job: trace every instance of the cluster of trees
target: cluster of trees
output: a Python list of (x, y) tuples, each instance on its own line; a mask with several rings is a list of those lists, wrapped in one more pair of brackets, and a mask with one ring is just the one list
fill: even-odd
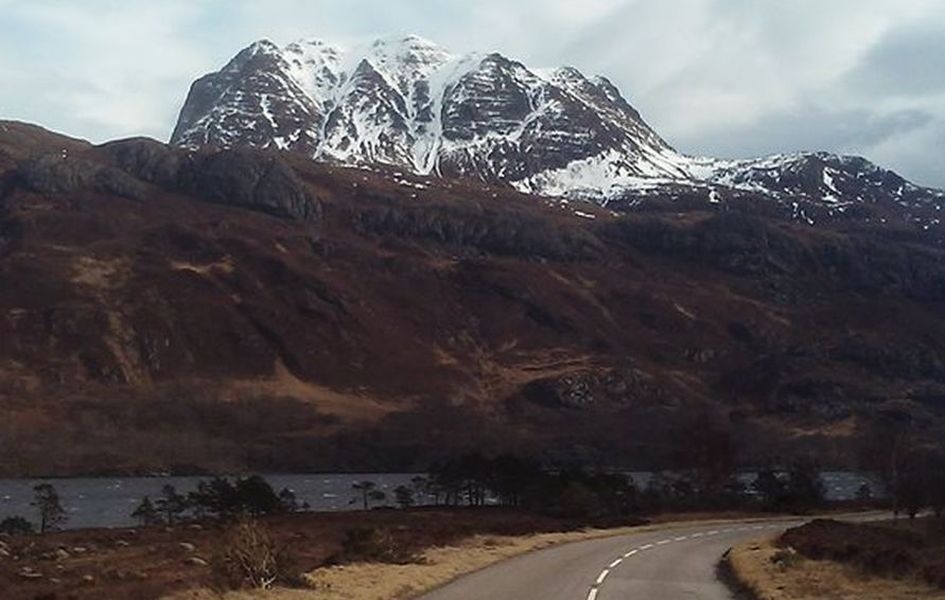
[[(786, 471), (763, 470), (758, 473), (750, 489), (765, 510), (780, 512), (804, 513), (824, 503), (826, 491), (820, 475), (819, 468), (814, 462), (807, 460), (797, 460)], [(864, 496), (863, 491), (868, 490), (868, 486), (859, 491), (861, 501), (871, 499)]]
[(894, 478), (889, 482), (891, 495), (894, 501), (894, 510), (897, 516), (903, 513), (914, 519), (922, 510), (931, 510), (938, 518), (945, 519), (945, 453), (918, 448), (901, 455), (901, 464)]
[[(36, 509), (39, 523), (38, 529), (42, 533), (59, 530), (64, 526), (68, 519), (68, 515), (62, 505), (60, 497), (54, 486), (48, 483), (42, 483), (33, 487), (34, 499), (30, 504)], [(36, 529), (33, 523), (21, 516), (11, 516), (0, 522), (0, 532), (12, 535), (25, 535), (33, 533)]]
[(667, 470), (656, 473), (645, 482), (637, 482), (627, 475), (613, 472), (588, 472), (579, 468), (548, 468), (537, 461), (506, 455), (490, 458), (477, 454), (470, 454), (433, 466), (428, 480), (414, 483), (415, 495), (435, 504), (476, 506), (491, 503), (574, 516), (624, 515), (673, 510), (744, 508), (754, 507), (765, 510), (804, 512), (824, 502), (825, 488), (820, 478), (818, 465), (811, 461), (801, 460), (760, 470), (752, 481), (739, 475), (739, 443), (728, 428), (704, 413), (696, 415), (678, 430), (677, 450)]
[(763, 510), (805, 512), (825, 502), (825, 488), (816, 464), (805, 460), (797, 461), (782, 469), (766, 469), (758, 472), (751, 481), (738, 476), (733, 465), (723, 472), (714, 461), (688, 468), (654, 473), (643, 486), (628, 475), (616, 472), (590, 472), (577, 468), (548, 470), (535, 461), (505, 455), (490, 459), (478, 454), (470, 454), (437, 465), (431, 471), (429, 479), (414, 480), (419, 493), (433, 504), (480, 506), (488, 503), (517, 507), (569, 517), (627, 516), (661, 511), (715, 508), (758, 508)]
[(861, 454), (862, 467), (876, 474), (883, 481), (895, 515), (906, 514), (912, 519), (925, 509), (932, 510), (939, 519), (945, 519), (945, 450), (922, 443), (917, 434), (917, 426), (908, 412), (891, 409), (882, 414), (867, 437), (867, 442)]
[[(677, 449), (667, 470), (655, 474), (644, 482), (636, 482), (628, 475), (612, 472), (591, 472), (575, 467), (550, 468), (538, 461), (506, 454), (492, 458), (475, 452), (433, 465), (427, 477), (417, 478), (408, 486), (402, 485), (393, 491), (397, 506), (408, 507), (417, 504), (478, 506), (495, 504), (569, 516), (618, 516), (664, 511), (747, 508), (775, 511), (806, 512), (824, 502), (825, 490), (817, 464), (806, 459), (761, 469), (753, 480), (739, 475), (739, 443), (728, 427), (704, 413), (697, 414), (679, 429)], [(388, 498), (370, 481), (354, 484), (358, 496), (351, 501), (366, 509)]]
[(293, 492), (286, 487), (277, 493), (265, 479), (258, 475), (233, 479), (218, 477), (200, 482), (195, 491), (183, 494), (170, 484), (164, 486), (160, 495), (153, 501), (147, 495), (130, 515), (143, 525), (147, 526), (163, 524), (172, 525), (188, 519), (200, 519), (209, 518), (228, 519), (240, 516), (258, 516), (295, 511), (307, 508), (307, 505), (299, 503)]
[[(422, 476), (413, 477), (410, 485), (399, 485), (393, 491), (393, 499), (399, 508), (409, 508), (419, 504), (431, 504), (429, 496), (429, 479)], [(376, 482), (368, 480), (352, 483), (352, 490), (356, 495), (350, 499), (349, 505), (358, 505), (365, 510), (375, 507), (381, 502), (384, 507), (389, 499), (386, 492), (378, 488)]]

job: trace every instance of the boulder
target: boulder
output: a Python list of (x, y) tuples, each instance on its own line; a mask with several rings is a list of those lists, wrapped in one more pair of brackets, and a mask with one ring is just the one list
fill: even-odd
[(44, 575), (34, 570), (30, 566), (25, 566), (18, 571), (18, 576), (23, 579), (32, 580), (36, 580), (44, 578)]

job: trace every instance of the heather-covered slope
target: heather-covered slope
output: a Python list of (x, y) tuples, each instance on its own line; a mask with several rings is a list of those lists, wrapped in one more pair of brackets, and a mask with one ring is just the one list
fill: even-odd
[(941, 432), (945, 417), (945, 262), (935, 240), (903, 225), (841, 221), (814, 228), (746, 200), (717, 205), (660, 197), (633, 215), (616, 215), (593, 204), (564, 204), (465, 181), (317, 164), (294, 154), (254, 150), (186, 152), (148, 140), (128, 140), (95, 147), (22, 124), (3, 122), (0, 138), (0, 474), (189, 470), (409, 469), (462, 449), (507, 450), (641, 467), (665, 464), (680, 442), (679, 425), (708, 409), (742, 438), (749, 459), (782, 454), (803, 444), (837, 465), (851, 458), (858, 436), (879, 410), (893, 406), (911, 412), (922, 436)]

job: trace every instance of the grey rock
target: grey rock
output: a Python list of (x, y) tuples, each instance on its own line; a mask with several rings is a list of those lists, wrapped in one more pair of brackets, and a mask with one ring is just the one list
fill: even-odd
[(19, 169), (18, 174), (24, 185), (32, 191), (47, 194), (87, 191), (112, 194), (133, 199), (142, 199), (146, 193), (146, 186), (123, 171), (81, 158), (76, 158), (63, 154), (51, 154), (29, 161)]
[(20, 578), (25, 579), (32, 580), (36, 580), (44, 578), (44, 575), (34, 570), (31, 567), (27, 566), (20, 569), (17, 574)]
[(104, 145), (98, 150), (115, 163), (117, 167), (139, 179), (167, 189), (177, 188), (181, 169), (185, 159), (180, 152), (175, 152), (163, 143), (147, 138), (132, 138), (113, 142)]
[(198, 196), (207, 201), (261, 211), (279, 217), (310, 221), (315, 220), (320, 214), (320, 206), (309, 194), (293, 170), (275, 153), (242, 148), (194, 158), (182, 171), (180, 184), (183, 189)]
[(277, 217), (311, 221), (320, 215), (320, 204), (312, 197), (295, 173), (278, 154), (249, 148), (189, 154), (143, 137), (110, 143), (99, 149), (101, 153), (128, 174), (169, 191), (191, 194), (205, 201), (261, 211)]

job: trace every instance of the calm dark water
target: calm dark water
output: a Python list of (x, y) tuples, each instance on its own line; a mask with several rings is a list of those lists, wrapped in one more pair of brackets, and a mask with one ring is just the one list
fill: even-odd
[[(135, 524), (130, 514), (145, 495), (156, 498), (164, 485), (171, 484), (184, 493), (194, 490), (198, 482), (207, 477), (168, 477), (164, 478), (78, 478), (43, 480), (0, 480), (0, 520), (13, 515), (24, 516), (35, 521), (35, 510), (30, 505), (33, 495), (33, 486), (46, 480), (55, 486), (69, 515), (68, 528), (108, 527), (131, 526)], [(309, 475), (265, 475), (266, 479), (278, 490), (286, 487), (292, 490), (300, 501), (308, 502), (312, 510), (321, 511), (349, 510), (358, 506), (350, 504), (355, 495), (351, 488), (354, 483), (366, 480), (374, 481), (379, 489), (388, 493), (389, 502), (393, 503), (393, 490), (400, 485), (409, 485), (416, 474), (331, 474)], [(865, 475), (849, 472), (824, 472), (822, 476), (830, 500), (853, 499), (863, 482), (870, 484), (875, 493), (880, 487)], [(645, 487), (650, 477), (650, 473), (638, 472), (631, 474), (638, 487)], [(747, 482), (753, 481), (753, 475), (747, 473), (741, 477)]]

